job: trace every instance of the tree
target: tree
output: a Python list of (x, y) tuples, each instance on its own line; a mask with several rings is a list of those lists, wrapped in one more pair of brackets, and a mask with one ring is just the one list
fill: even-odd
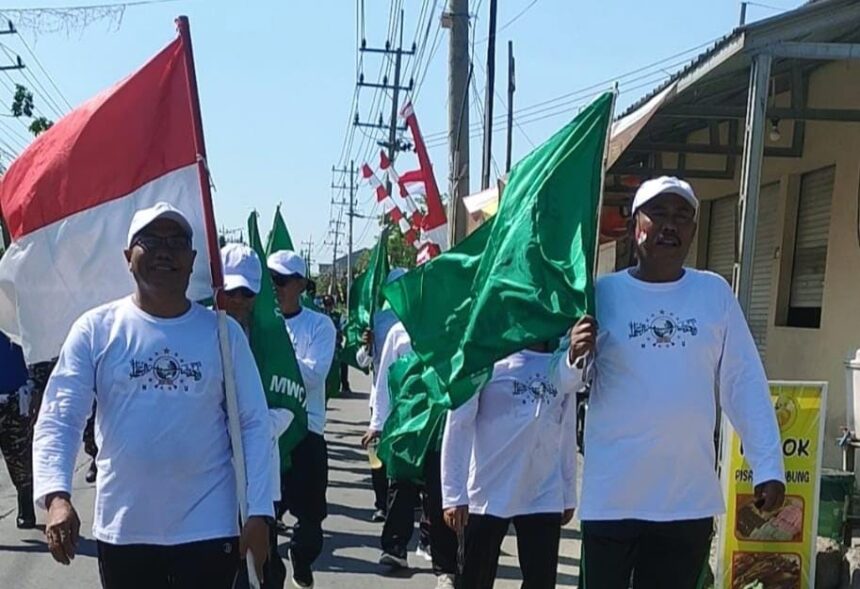
[(34, 100), (33, 93), (24, 86), (16, 83), (16, 88), (11, 107), (12, 115), (17, 118), (25, 117), (31, 119), (28, 129), (35, 137), (51, 128), (54, 123), (43, 116), (34, 117)]

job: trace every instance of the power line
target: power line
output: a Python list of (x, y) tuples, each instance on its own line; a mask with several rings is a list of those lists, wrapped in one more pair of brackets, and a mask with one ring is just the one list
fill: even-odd
[[(522, 17), (532, 8), (537, 4), (539, 0), (532, 0), (528, 5), (515, 16), (497, 29), (496, 34), (500, 33), (512, 25)], [(488, 41), (489, 37), (487, 37), (478, 42), (478, 44), (482, 44)]]
[(69, 110), (73, 109), (72, 105), (60, 89), (59, 87), (43, 65), (41, 61), (26, 41), (26, 39), (16, 30), (17, 35), (26, 50), (44, 74), (56, 92), (65, 103)]
[[(524, 116), (546, 112), (561, 105), (556, 103), (569, 104), (580, 99), (584, 96), (606, 87), (614, 82), (623, 80), (674, 60), (678, 60), (665, 67), (671, 68), (688, 63), (688, 57), (678, 61), (679, 58), (712, 45), (718, 38), (675, 54), (652, 63), (588, 86), (515, 110), (515, 115)], [(448, 135), (447, 131), (427, 134), (427, 140), (436, 140)], [(666, 72), (657, 72), (652, 71), (627, 82), (634, 81), (660, 73)], [(506, 115), (500, 115), (494, 118), (494, 123), (504, 121)], [(470, 129), (474, 130), (477, 125), (472, 125)], [(481, 128), (479, 123), (476, 128)]]

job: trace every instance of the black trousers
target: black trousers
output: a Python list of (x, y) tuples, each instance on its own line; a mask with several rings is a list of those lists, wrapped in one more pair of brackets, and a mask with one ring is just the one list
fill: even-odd
[[(284, 587), (287, 573), (285, 565), (278, 551), (278, 538), (276, 526), (272, 525), (269, 531), (269, 557), (264, 566), (262, 583), (261, 585), (262, 589), (283, 589)], [(233, 589), (249, 589), (246, 561), (243, 560), (240, 567), (236, 582)]]
[(290, 548), (291, 556), (296, 567), (310, 567), (321, 553), (323, 543), (322, 522), (327, 516), (327, 503), (326, 496), (328, 481), (327, 448), (324, 436), (314, 433), (308, 433), (292, 452), (292, 465), (289, 471), (281, 475), (282, 506), (298, 520), (294, 527)]
[(383, 465), (381, 468), (371, 469), (371, 479), (375, 498), (374, 503), (375, 509), (387, 512), (388, 494), (388, 489), (389, 485), (385, 466)]
[(510, 524), (515, 525), (519, 562), (523, 578), (522, 589), (553, 589), (556, 585), (557, 570), (561, 529), (561, 513), (524, 515), (509, 519), (486, 515), (470, 515), (466, 531), (465, 561), (463, 572), (457, 579), (457, 586), (461, 589), (492, 589), (496, 578), (501, 546)]
[(424, 471), (425, 481), (423, 487), (406, 480), (390, 480), (388, 513), (382, 534), (382, 549), (387, 552), (401, 556), (406, 556), (407, 547), (413, 535), (415, 519), (414, 511), (420, 496), (424, 516), (421, 528), (424, 536), (429, 536), (430, 549), (432, 558), (433, 570), (436, 575), (456, 573), (457, 538), (455, 533), (446, 526), (443, 517), (441, 482), (441, 458), (439, 452), (431, 452), (426, 456)]
[(708, 557), (713, 527), (713, 519), (707, 519), (666, 522), (652, 522), (637, 520), (605, 521), (587, 521), (582, 524), (583, 537), (580, 580), (579, 589), (628, 589), (632, 575), (634, 589), (694, 589)]
[(115, 545), (97, 542), (100, 578), (103, 589), (232, 589), (239, 565), (238, 538), (223, 538), (172, 546), (146, 545)]

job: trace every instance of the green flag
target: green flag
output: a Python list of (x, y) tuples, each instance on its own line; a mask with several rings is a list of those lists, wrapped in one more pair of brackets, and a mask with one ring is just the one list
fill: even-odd
[(581, 112), (575, 119), (513, 168), (496, 216), (455, 247), (384, 288), (383, 293), (411, 336), (414, 355), (401, 359), (388, 373), (392, 412), (385, 424), (378, 453), (388, 467), (408, 478), (421, 478), (424, 456), (441, 431), (445, 412), (466, 402), (490, 378), (494, 362), (528, 346), (559, 338), (582, 314), (594, 312), (593, 273), (605, 148), (614, 96), (606, 93)]
[(581, 315), (593, 312), (593, 270), (598, 234), (598, 208), (600, 202), (605, 148), (614, 98), (610, 92), (599, 97), (572, 121), (514, 167), (486, 239), (486, 246), (480, 255), (463, 257), (460, 264), (432, 263), (444, 259), (446, 254), (386, 287), (385, 295), (411, 335), (414, 350), (426, 365), (435, 369), (445, 385), (455, 407), (470, 397), (470, 388), (488, 374), (495, 362), (527, 346), (559, 338)]
[(295, 251), (291, 237), (281, 214), (279, 204), (276, 208), (272, 230), (270, 232), (268, 236), (266, 248), (266, 254), (269, 255), (280, 250), (286, 250)]
[[(255, 302), (250, 329), (250, 341), (266, 394), (269, 407), (289, 409), (295, 415), (291, 425), (279, 440), (279, 447), (282, 471), (286, 471), (291, 463), (291, 452), (307, 434), (307, 403), (306, 392), (293, 347), (277, 302), (270, 272), (264, 271), (261, 278), (261, 290)], [(248, 220), (249, 239), (250, 245), (264, 264), (266, 259), (257, 224), (256, 213), (252, 213)], [(268, 242), (270, 250), (284, 249), (279, 241), (270, 239), (276, 233), (274, 228)], [(280, 217), (279, 211), (276, 215), (275, 228)]]
[[(388, 231), (386, 227), (382, 232), (377, 243), (371, 252), (368, 265), (364, 272), (355, 278), (350, 288), (349, 315), (345, 330), (345, 338), (343, 354), (343, 360), (349, 364), (362, 370), (366, 373), (368, 369), (359, 367), (355, 358), (358, 349), (362, 346), (362, 339), (364, 332), (372, 327), (373, 317), (382, 305), (381, 289), (384, 285), (390, 270), (387, 245), (388, 239)], [(381, 354), (381, 349), (376, 352)]]
[[(378, 452), (392, 478), (421, 481), (425, 452), (438, 445), (446, 412), (452, 406), (451, 396), (466, 400), (481, 383), (456, 383), (453, 396), (435, 369), (424, 364), (417, 354), (413, 353), (398, 360), (390, 369), (388, 375), (391, 412), (384, 425)], [(442, 301), (420, 297), (408, 300), (410, 312), (416, 315), (431, 314), (438, 317), (443, 305), (466, 300), (471, 292), (471, 279), (474, 275), (492, 229), (492, 218), (454, 248), (411, 271), (393, 284), (410, 281), (419, 291), (432, 289), (428, 282), (435, 275), (444, 273), (450, 280), (450, 289), (441, 289), (438, 295), (447, 297)], [(447, 331), (446, 325), (441, 322), (435, 325), (438, 331), (433, 337), (459, 338), (457, 331)], [(411, 341), (415, 348), (415, 336)]]

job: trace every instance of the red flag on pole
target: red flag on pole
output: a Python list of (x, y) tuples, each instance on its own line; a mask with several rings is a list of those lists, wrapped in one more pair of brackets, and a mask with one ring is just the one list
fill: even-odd
[(11, 166), (0, 183), (0, 205), (14, 241), (0, 262), (0, 329), (23, 346), (28, 363), (56, 358), (70, 326), (84, 311), (134, 292), (133, 280), (123, 256), (130, 219), (136, 210), (166, 200), (184, 212), (194, 229), (194, 247), (198, 251), (188, 297), (199, 300), (212, 296), (212, 285), (221, 285), (221, 273), (197, 99), (187, 26), (179, 20), (180, 35), (134, 74), (76, 108), (33, 142)]

